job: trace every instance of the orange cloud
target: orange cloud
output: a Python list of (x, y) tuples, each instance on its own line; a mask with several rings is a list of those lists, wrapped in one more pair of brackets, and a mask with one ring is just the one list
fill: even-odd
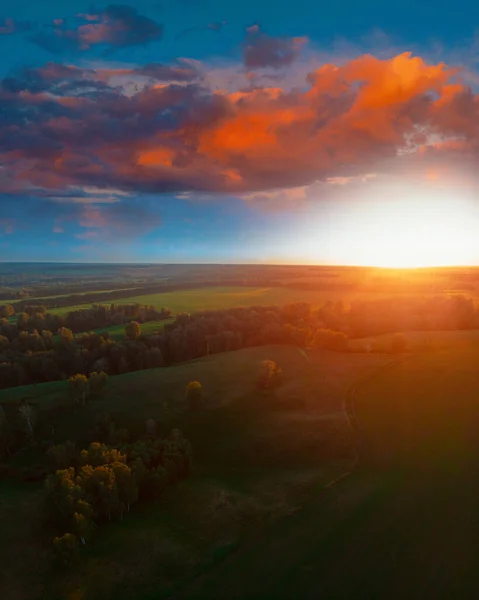
[[(51, 65), (34, 79), (37, 90), (19, 84), (1, 92), (12, 107), (14, 127), (0, 129), (0, 135), (7, 151), (1, 158), (16, 182), (56, 189), (83, 186), (113, 188), (129, 192), (230, 192), (244, 195), (281, 188), (298, 189), (319, 180), (341, 183), (387, 170), (394, 172), (405, 156), (413, 155), (419, 161), (424, 160), (424, 170), (433, 169), (439, 153), (479, 154), (479, 99), (458, 78), (458, 71), (442, 63), (431, 65), (407, 52), (386, 60), (365, 55), (339, 66), (332, 64), (323, 65), (307, 77), (308, 88), (287, 90), (278, 87), (219, 91), (195, 84), (168, 84), (143, 88), (135, 93), (122, 93), (121, 88), (99, 87), (91, 98), (81, 100), (73, 95), (54, 95), (61, 77), (71, 77), (71, 85), (90, 78), (98, 82), (101, 73)], [(53, 91), (49, 91), (45, 81), (55, 81)], [(156, 65), (155, 70), (163, 73), (167, 67)]]

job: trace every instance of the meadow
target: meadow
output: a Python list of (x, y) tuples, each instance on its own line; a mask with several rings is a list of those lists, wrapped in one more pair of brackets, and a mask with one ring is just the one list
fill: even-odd
[[(292, 302), (307, 302), (314, 308), (318, 307), (329, 301), (336, 302), (341, 301), (346, 307), (355, 301), (367, 301), (391, 296), (391, 293), (385, 292), (350, 291), (338, 290), (309, 290), (279, 287), (230, 287), (218, 286), (145, 295), (133, 296), (121, 299), (117, 304), (125, 304), (138, 303), (146, 305), (152, 305), (158, 308), (171, 308), (175, 314), (182, 312), (190, 313), (201, 310), (207, 310), (224, 309), (241, 306), (264, 305), (262, 306), (281, 305)], [(92, 304), (82, 304), (73, 306), (49, 309), (50, 313), (64, 315), (70, 311), (89, 308)], [(404, 294), (410, 296), (425, 296), (424, 292), (411, 294), (405, 290)], [(466, 296), (472, 295), (466, 292)]]
[(361, 433), (360, 465), (354, 473), (320, 494), (293, 517), (272, 530), (268, 535), (232, 554), (213, 570), (185, 587), (175, 598), (222, 598), (220, 590), (235, 590), (232, 598), (288, 599), (292, 597), (357, 598), (373, 600), (382, 598), (401, 599), (438, 598), (442, 599), (474, 597), (476, 588), (476, 568), (479, 552), (475, 539), (478, 515), (479, 478), (477, 469), (479, 410), (477, 399), (479, 392), (479, 341), (463, 334), (446, 347), (400, 358), (394, 366), (380, 370), (356, 388), (355, 407)]
[[(164, 431), (177, 425), (192, 442), (195, 450), (194, 474), (155, 506), (142, 508), (120, 524), (113, 524), (101, 530), (85, 553), (82, 569), (49, 575), (47, 558), (51, 551), (38, 523), (30, 523), (29, 512), (37, 518), (40, 492), (37, 484), (4, 484), (2, 493), (0, 547), (9, 547), (3, 582), (11, 597), (28, 598), (28, 589), (38, 591), (39, 581), (48, 580), (52, 598), (65, 598), (67, 593), (84, 593), (86, 598), (147, 598), (152, 589), (161, 597), (178, 588), (182, 580), (210, 567), (244, 540), (292, 514), (324, 484), (350, 468), (353, 460), (350, 425), (344, 407), (347, 390), (358, 378), (371, 373), (391, 359), (387, 356), (300, 350), (294, 347), (270, 346), (243, 350), (202, 358), (187, 364), (111, 377), (104, 397), (76, 410), (68, 400), (65, 381), (1, 391), (0, 401), (7, 404), (28, 396), (38, 412), (38, 438), (51, 437), (52, 425), (58, 440), (71, 439), (82, 445), (99, 413), (108, 412), (120, 426), (127, 426), (133, 435), (142, 433), (146, 419), (155, 418)], [(271, 394), (260, 391), (256, 384), (259, 363), (265, 358), (275, 360), (283, 369), (282, 385)], [(191, 380), (200, 380), (205, 390), (206, 409), (195, 413), (185, 411), (184, 386)], [(31, 553), (42, 552), (42, 559), (22, 583), (26, 562), (19, 560), (28, 530), (28, 522), (35, 533), (30, 541)], [(35, 465), (45, 459), (33, 448), (19, 454), (12, 462), (19, 467)], [(17, 518), (22, 518), (22, 527), (13, 528)]]
[[(22, 482), (22, 477), (0, 479), (0, 559), (5, 568), (0, 575), (0, 586), (8, 598), (53, 600), (90, 599), (141, 600), (223, 598), (226, 589), (229, 598), (288, 599), (295, 597), (355, 598), (369, 600), (387, 598), (471, 598), (479, 552), (472, 537), (477, 523), (479, 480), (476, 472), (479, 382), (479, 330), (463, 331), (404, 331), (405, 352), (394, 357), (390, 353), (396, 333), (349, 340), (349, 352), (332, 352), (286, 346), (262, 346), (213, 355), (177, 365), (111, 376), (103, 394), (83, 407), (73, 405), (64, 381), (0, 390), (0, 403), (9, 411), (24, 399), (35, 409), (37, 445), (22, 450), (8, 461), (8, 467), (20, 474), (45, 466), (44, 446), (70, 439), (83, 448), (89, 441), (98, 416), (107, 412), (119, 427), (126, 427), (134, 438), (144, 434), (146, 420), (155, 418), (161, 435), (178, 426), (194, 444), (194, 474), (164, 495), (156, 505), (140, 505), (122, 522), (102, 526), (74, 569), (53, 569), (51, 539), (41, 511), (42, 484)], [(402, 295), (415, 296), (460, 293), (479, 298), (474, 282), (468, 287), (454, 286), (454, 277), (477, 275), (450, 271), (411, 274), (420, 281), (431, 280), (431, 289), (415, 290), (407, 284), (393, 292), (377, 280), (389, 276), (378, 271), (320, 270), (318, 279), (351, 281), (362, 273), (370, 283), (351, 289), (305, 289), (302, 285), (317, 281), (314, 271), (271, 267), (271, 273), (285, 285), (217, 286), (133, 296), (118, 300), (171, 308), (175, 314), (253, 305), (280, 305), (301, 300), (316, 308), (329, 301), (344, 303)], [(271, 393), (260, 390), (257, 384), (259, 364), (266, 359), (274, 360), (283, 370), (281, 385)], [(184, 387), (193, 380), (201, 381), (204, 392), (204, 410), (188, 412)], [(109, 332), (113, 340), (124, 338), (124, 325), (96, 330)], [(169, 321), (143, 323), (142, 333), (153, 333)], [(48, 310), (62, 314), (92, 305), (84, 304)], [(351, 422), (347, 408), (353, 406), (355, 418)]]

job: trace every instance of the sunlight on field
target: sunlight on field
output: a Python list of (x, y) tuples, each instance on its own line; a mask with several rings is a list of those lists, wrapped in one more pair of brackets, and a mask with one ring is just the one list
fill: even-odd
[[(314, 309), (329, 301), (337, 302), (341, 300), (346, 307), (353, 301), (367, 301), (391, 296), (391, 292), (386, 291), (380, 292), (333, 290), (310, 290), (279, 287), (206, 287), (193, 290), (185, 290), (128, 297), (115, 301), (119, 304), (136, 303), (155, 306), (157, 308), (167, 307), (172, 309), (174, 313), (221, 309), (243, 306), (262, 305), (281, 305), (292, 302), (308, 302)], [(91, 307), (91, 303), (80, 305), (50, 309), (51, 313), (64, 315), (70, 311), (83, 309)], [(411, 296), (419, 296), (430, 295), (424, 292), (410, 293), (406, 291), (404, 293)]]

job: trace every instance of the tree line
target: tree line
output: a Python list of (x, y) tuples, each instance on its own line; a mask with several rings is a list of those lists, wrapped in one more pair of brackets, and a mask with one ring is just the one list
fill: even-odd
[(309, 304), (300, 302), (277, 306), (256, 306), (204, 311), (188, 314), (179, 314), (172, 323), (165, 324), (163, 330), (153, 335), (142, 335), (140, 322), (131, 321), (125, 325), (125, 339), (120, 341), (110, 340), (108, 335), (91, 333), (74, 334), (68, 327), (61, 327), (55, 337), (51, 331), (22, 331), (16, 339), (0, 338), (0, 388), (65, 379), (74, 375), (102, 372), (113, 375), (183, 362), (210, 354), (269, 344), (286, 344), (324, 348), (341, 351), (348, 350), (348, 337), (360, 337), (390, 332), (409, 330), (473, 329), (479, 327), (479, 312), (472, 299), (461, 296), (423, 298), (398, 297), (353, 303), (347, 310), (341, 302), (329, 302), (314, 310)]
[(129, 304), (117, 304), (113, 303), (106, 305), (102, 304), (94, 305), (90, 308), (69, 311), (65, 316), (49, 313), (44, 305), (27, 305), (23, 312), (15, 314), (8, 310), (9, 305), (4, 305), (4, 316), (0, 320), (0, 336), (4, 336), (11, 342), (25, 332), (30, 333), (48, 331), (57, 333), (63, 326), (69, 329), (74, 333), (78, 333), (111, 326), (124, 324), (134, 320), (140, 323), (166, 319), (172, 316), (172, 310), (168, 308), (157, 309), (152, 305), (142, 305), (137, 303)]

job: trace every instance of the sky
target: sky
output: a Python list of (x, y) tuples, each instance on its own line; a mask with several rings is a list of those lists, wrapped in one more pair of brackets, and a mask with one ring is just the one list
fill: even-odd
[(312, 1), (137, 0), (134, 4), (89, 3), (77, 0), (19, 0), (0, 11), (0, 261), (72, 261), (375, 264), (389, 266), (440, 264), (479, 264), (479, 34), (479, 5), (473, 0), (427, 2), (420, 0), (319, 3)]

